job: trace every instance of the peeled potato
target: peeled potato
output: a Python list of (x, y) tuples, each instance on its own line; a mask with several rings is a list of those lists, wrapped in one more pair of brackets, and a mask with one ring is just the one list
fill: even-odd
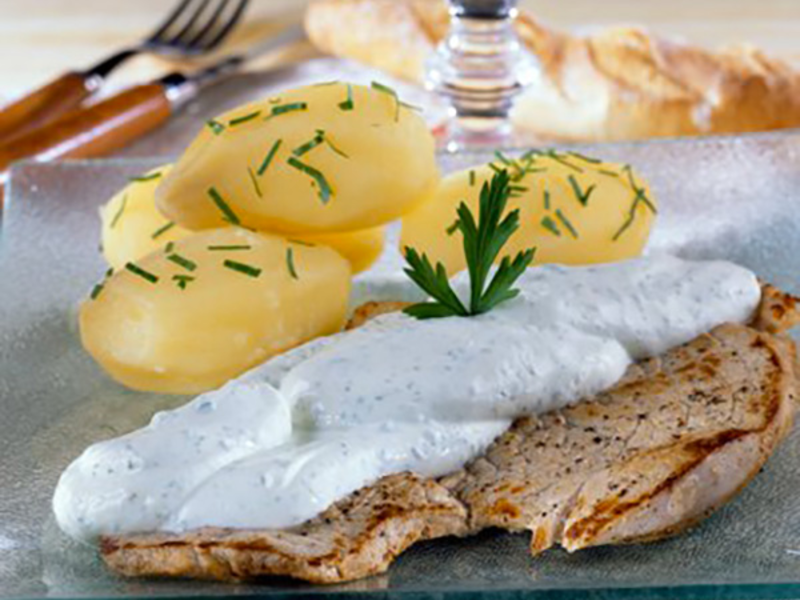
[[(194, 234), (175, 242), (170, 254), (161, 249), (109, 277), (81, 306), (79, 318), (81, 339), (85, 348), (114, 379), (134, 389), (167, 393), (192, 394), (212, 389), (270, 357), (316, 337), (338, 331), (344, 325), (351, 277), (350, 264), (331, 248), (289, 242), (281, 237), (250, 232), (239, 228), (224, 228)], [(247, 248), (211, 249), (220, 246), (243, 246)]]
[[(185, 238), (193, 232), (168, 221), (158, 210), (155, 203), (156, 176), (164, 176), (172, 169), (172, 165), (166, 165), (148, 172), (143, 178), (147, 181), (133, 181), (101, 208), (103, 253), (109, 265), (115, 269), (120, 269), (128, 262), (134, 262), (170, 242)], [(350, 262), (353, 272), (358, 273), (370, 267), (382, 252), (385, 235), (384, 228), (377, 227), (358, 231), (333, 234), (296, 234), (292, 238), (305, 242), (330, 246)]]
[(134, 261), (172, 241), (185, 237), (188, 232), (174, 225), (170, 225), (170, 221), (156, 210), (154, 202), (155, 190), (161, 180), (171, 169), (172, 165), (165, 165), (149, 171), (138, 180), (133, 180), (108, 201), (100, 210), (102, 225), (102, 248), (105, 259), (114, 269), (119, 269), (129, 261)]
[(168, 218), (191, 230), (219, 227), (234, 222), (258, 230), (288, 234), (341, 232), (369, 228), (386, 223), (410, 211), (433, 193), (438, 182), (433, 139), (423, 119), (411, 108), (401, 103), (393, 93), (379, 88), (333, 83), (293, 89), (274, 98), (252, 103), (223, 114), (203, 129), (156, 191), (158, 208)]
[(367, 229), (350, 232), (324, 234), (301, 234), (291, 237), (309, 243), (328, 246), (332, 248), (349, 261), (354, 274), (359, 273), (369, 268), (379, 257), (383, 249), (385, 241), (385, 227), (375, 227)]
[[(507, 210), (520, 209), (520, 226), (504, 247), (498, 258), (532, 247), (536, 247), (535, 264), (554, 263), (577, 265), (618, 261), (639, 255), (648, 239), (656, 205), (645, 182), (627, 167), (599, 161), (573, 153), (558, 154), (551, 151), (532, 154), (530, 159), (508, 160), (508, 164), (497, 161), (494, 168), (507, 168), (512, 176), (512, 185), (517, 187), (508, 202)], [(401, 248), (408, 246), (427, 254), (433, 263), (442, 262), (451, 276), (466, 267), (460, 231), (447, 230), (455, 223), (457, 206), (464, 200), (477, 217), (480, 187), (491, 178), (495, 171), (488, 165), (453, 174), (443, 179), (435, 197), (402, 219)]]

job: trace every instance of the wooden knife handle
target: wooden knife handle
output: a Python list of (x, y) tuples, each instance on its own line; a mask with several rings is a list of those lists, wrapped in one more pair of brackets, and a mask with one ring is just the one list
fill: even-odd
[(154, 83), (134, 87), (102, 101), (93, 106), (72, 111), (48, 125), (0, 145), (0, 185), (4, 185), (7, 179), (9, 166), (14, 162), (23, 159), (30, 159), (45, 162), (61, 158), (89, 158), (103, 156), (124, 146), (163, 123), (172, 113), (163, 85)]
[(0, 143), (5, 143), (9, 140), (43, 126), (79, 106), (85, 99), (91, 95), (96, 87), (96, 80), (77, 72), (69, 72), (40, 88), (0, 109)]

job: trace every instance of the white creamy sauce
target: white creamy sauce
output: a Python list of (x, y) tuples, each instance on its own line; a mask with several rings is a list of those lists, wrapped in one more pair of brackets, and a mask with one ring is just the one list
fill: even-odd
[[(529, 269), (517, 282), (521, 295), (478, 317), (417, 320), (400, 313), (380, 316), (358, 329), (312, 342), (273, 359), (217, 390), (202, 395), (180, 409), (157, 414), (147, 428), (91, 446), (63, 473), (53, 499), (59, 526), (75, 538), (90, 540), (102, 534), (165, 530), (180, 531), (206, 526), (268, 528), (291, 526), (311, 518), (342, 497), (384, 475), (409, 470), (425, 476), (439, 476), (456, 469), (483, 451), (517, 416), (560, 408), (612, 386), (634, 360), (659, 354), (725, 322), (747, 322), (760, 299), (760, 287), (752, 272), (726, 262), (690, 262), (662, 255), (599, 267), (573, 268), (550, 266)], [(464, 295), (467, 280), (460, 275), (454, 285)]]

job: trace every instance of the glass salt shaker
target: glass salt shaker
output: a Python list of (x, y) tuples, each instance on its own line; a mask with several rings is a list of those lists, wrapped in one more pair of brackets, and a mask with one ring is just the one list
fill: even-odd
[(427, 64), (426, 83), (428, 88), (443, 96), (450, 106), (450, 117), (440, 134), (439, 146), (450, 152), (482, 147), (508, 147), (513, 145), (513, 133), (509, 117), (514, 97), (539, 76), (539, 64), (535, 57), (521, 46), (513, 27), (513, 21), (516, 15), (516, 0), (448, 0), (451, 18), (450, 30)]

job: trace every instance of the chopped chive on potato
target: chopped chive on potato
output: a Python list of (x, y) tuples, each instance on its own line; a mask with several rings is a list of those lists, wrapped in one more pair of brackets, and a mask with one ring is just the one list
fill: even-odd
[(387, 87), (336, 83), (298, 88), (227, 112), (207, 124), (157, 188), (157, 206), (165, 218), (193, 231), (240, 223), (248, 228), (285, 234), (344, 232), (372, 228), (398, 218), (429, 198), (434, 192), (439, 179), (435, 156), (434, 140), (421, 116)]
[(327, 246), (292, 242), (278, 236), (254, 233), (240, 228), (229, 227), (191, 234), (124, 266), (97, 285), (79, 310), (80, 335), (85, 348), (114, 379), (129, 387), (147, 391), (182, 394), (191, 394), (213, 389), (272, 356), (317, 337), (339, 331), (345, 322), (351, 275), (350, 263)]
[(410, 246), (427, 255), (433, 263), (442, 262), (451, 275), (466, 268), (461, 234), (456, 228), (456, 209), (463, 200), (476, 215), (481, 186), (490, 180), (496, 169), (507, 169), (512, 177), (512, 192), (506, 211), (520, 209), (520, 226), (507, 243), (498, 259), (532, 247), (536, 248), (534, 264), (551, 263), (578, 265), (618, 261), (640, 255), (648, 238), (657, 207), (646, 182), (627, 166), (603, 162), (580, 154), (545, 151), (530, 153), (519, 159), (511, 159), (501, 154), (490, 164), (452, 174), (443, 180), (434, 198), (403, 218), (400, 248)]
[(155, 191), (161, 181), (171, 170), (172, 165), (164, 165), (146, 173), (142, 176), (132, 180), (100, 209), (102, 225), (102, 248), (105, 259), (114, 269), (122, 268), (126, 262), (134, 261), (187, 235), (186, 231), (170, 221), (157, 211), (154, 203)]
[[(123, 267), (128, 262), (134, 262), (169, 243), (185, 238), (192, 232), (166, 219), (158, 210), (155, 203), (155, 191), (161, 179), (171, 171), (173, 165), (164, 165), (147, 173), (140, 178), (133, 180), (101, 208), (103, 254), (110, 266), (117, 270)], [(329, 234), (295, 234), (292, 239), (329, 246), (338, 252), (350, 262), (353, 272), (358, 273), (370, 267), (382, 252), (384, 244), (384, 227), (376, 227), (358, 231)]]

